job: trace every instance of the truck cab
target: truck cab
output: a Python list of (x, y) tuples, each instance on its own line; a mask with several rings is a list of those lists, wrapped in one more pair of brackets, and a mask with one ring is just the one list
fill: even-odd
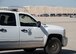
[(35, 17), (34, 17), (28, 13), (18, 12), (12, 11), (8, 11), (0, 10), (0, 48), (1, 50), (8, 49), (24, 49), (26, 51), (30, 51), (28, 52), (33, 51), (37, 48), (44, 48), (48, 54), (51, 54), (49, 53), (53, 54), (60, 53), (61, 51), (62, 46), (66, 46), (67, 44), (67, 39), (65, 35), (65, 29), (63, 27), (52, 25), (47, 25), (41, 24), (41, 22), (36, 20)]

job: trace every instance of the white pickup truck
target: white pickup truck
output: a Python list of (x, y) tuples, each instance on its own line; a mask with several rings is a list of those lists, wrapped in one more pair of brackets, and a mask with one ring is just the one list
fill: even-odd
[(59, 26), (51, 25), (45, 25), (41, 24), (41, 22), (36, 20), (33, 16), (27, 13), (12, 11), (8, 11), (0, 10), (0, 50), (15, 49), (23, 49), (28, 52), (32, 52), (33, 51), (37, 48), (44, 48), (46, 52), (46, 53), (51, 54), (57, 54), (61, 52), (62, 47), (67, 45), (67, 39), (65, 35), (65, 29)]

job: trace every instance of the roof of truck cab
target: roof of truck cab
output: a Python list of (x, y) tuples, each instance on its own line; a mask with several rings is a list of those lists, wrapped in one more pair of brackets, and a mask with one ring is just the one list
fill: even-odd
[(0, 10), (0, 12), (9, 12), (14, 13), (14, 11), (2, 10)]
[(23, 13), (28, 14), (30, 13), (24, 12), (12, 11), (4, 10), (0, 10), (0, 12), (4, 12), (13, 13)]
[(4, 10), (0, 10), (0, 12), (9, 13), (13, 13), (17, 14), (22, 13), (23, 14), (27, 14), (31, 16), (36, 20), (38, 20), (36, 18), (27, 12), (25, 12), (13, 11)]

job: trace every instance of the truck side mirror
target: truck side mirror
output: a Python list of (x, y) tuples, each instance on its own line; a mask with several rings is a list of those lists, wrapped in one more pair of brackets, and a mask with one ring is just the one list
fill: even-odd
[(41, 22), (39, 20), (37, 23), (38, 28), (39, 27), (41, 26)]

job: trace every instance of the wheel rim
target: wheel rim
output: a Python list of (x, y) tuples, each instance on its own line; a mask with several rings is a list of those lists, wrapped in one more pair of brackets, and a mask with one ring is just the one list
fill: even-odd
[(56, 42), (54, 42), (48, 46), (49, 50), (53, 52), (56, 52), (59, 48), (59, 44)]

